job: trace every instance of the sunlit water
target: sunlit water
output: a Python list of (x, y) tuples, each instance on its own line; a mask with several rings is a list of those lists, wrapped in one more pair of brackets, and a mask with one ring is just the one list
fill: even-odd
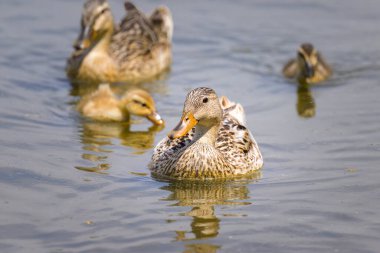
[[(80, 92), (71, 86), (64, 73), (65, 60), (71, 51), (71, 44), (77, 35), (82, 1), (29, 1), (0, 1), (0, 251), (5, 252), (215, 252), (380, 252), (380, 2), (374, 0), (356, 1), (176, 1), (159, 2), (172, 8), (175, 23), (174, 44), (174, 61), (171, 72), (159, 81), (141, 85), (152, 93), (166, 122), (165, 129), (156, 129), (143, 119), (135, 119), (132, 125), (120, 124), (101, 124), (82, 119), (73, 108)], [(248, 124), (261, 148), (266, 162), (262, 172), (253, 178), (237, 181), (199, 183), (163, 182), (151, 177), (146, 167), (154, 146), (178, 121), (186, 92), (198, 86), (207, 86), (243, 104), (247, 114)], [(283, 79), (280, 73), (283, 64), (294, 55), (299, 44), (306, 41), (312, 41), (334, 68), (335, 74), (323, 87), (299, 88), (292, 82)], [(117, 20), (123, 16), (122, 0), (110, 2)], [(138, 6), (149, 12), (159, 3), (155, 1), (138, 1)]]

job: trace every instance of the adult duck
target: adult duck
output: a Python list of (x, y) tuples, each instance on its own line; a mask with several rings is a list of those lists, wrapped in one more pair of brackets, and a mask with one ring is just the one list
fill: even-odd
[(263, 166), (263, 158), (256, 142), (247, 128), (245, 124), (245, 120), (243, 107), (239, 104), (231, 102), (224, 97), (220, 101), (214, 90), (209, 88), (202, 87), (195, 89), (188, 93), (185, 103), (181, 120), (177, 126), (155, 148), (149, 167), (154, 175), (173, 178), (196, 179), (238, 177), (255, 172)]
[(87, 0), (84, 5), (81, 21), (81, 30), (78, 38), (74, 44), (74, 50), (67, 63), (66, 71), (69, 78), (76, 83), (95, 83), (124, 81), (129, 82), (138, 82), (150, 79), (160, 74), (170, 67), (172, 57), (171, 50), (171, 44), (173, 28), (173, 23), (171, 14), (169, 9), (165, 7), (159, 7), (148, 17), (140, 11), (130, 2), (125, 2), (125, 8), (127, 12), (126, 16), (118, 26), (115, 26), (113, 18), (108, 2), (105, 0)]

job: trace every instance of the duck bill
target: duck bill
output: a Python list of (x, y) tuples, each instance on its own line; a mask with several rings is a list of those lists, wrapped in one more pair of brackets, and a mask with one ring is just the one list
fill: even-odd
[(90, 39), (90, 28), (88, 27), (84, 27), (86, 28), (83, 28), (78, 38), (74, 43), (73, 45), (74, 49), (78, 50), (82, 50), (90, 47), (91, 44)]
[(314, 75), (314, 69), (312, 65), (308, 62), (306, 60), (305, 65), (305, 73), (307, 78), (313, 77)]
[(161, 117), (157, 112), (153, 112), (153, 113), (147, 116), (147, 119), (153, 123), (153, 124), (158, 125), (163, 125), (164, 123), (163, 119)]
[(183, 116), (182, 116), (181, 120), (178, 124), (168, 135), (169, 138), (172, 139), (181, 137), (187, 134), (198, 122), (192, 113), (188, 113)]

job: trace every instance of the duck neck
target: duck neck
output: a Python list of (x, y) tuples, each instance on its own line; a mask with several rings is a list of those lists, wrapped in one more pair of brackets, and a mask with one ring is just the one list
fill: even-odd
[(210, 145), (215, 146), (215, 144), (220, 126), (220, 121), (217, 121), (213, 123), (215, 124), (210, 125), (206, 125), (198, 124), (195, 129), (194, 142), (201, 143), (209, 144)]
[(108, 52), (110, 46), (112, 34), (113, 34), (113, 31), (107, 31), (105, 35), (94, 45), (91, 51), (94, 52)]

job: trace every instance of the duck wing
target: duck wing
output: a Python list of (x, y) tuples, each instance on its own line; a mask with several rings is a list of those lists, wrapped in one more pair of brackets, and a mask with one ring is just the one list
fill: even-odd
[(261, 168), (263, 164), (263, 160), (262, 155), (255, 140), (249, 130), (237, 119), (233, 116), (228, 113), (226, 113), (224, 117), (223, 123), (219, 131), (218, 136), (216, 143), (216, 147), (223, 155), (227, 162), (233, 166), (236, 170), (241, 170), (241, 172), (237, 172), (237, 174), (244, 174), (248, 171), (255, 170)]
[(117, 31), (112, 37), (110, 48), (113, 55), (117, 60), (122, 62), (131, 60), (139, 56), (145, 55), (149, 53), (154, 43), (158, 42), (158, 38), (156, 33), (153, 28), (151, 21), (140, 11), (130, 2), (126, 2), (125, 7), (127, 14), (121, 21)]
[(318, 61), (318, 65), (316, 67), (316, 72), (319, 73), (317, 74), (326, 78), (329, 77), (332, 73), (332, 68), (330, 66), (324, 59), (319, 52), (317, 55)]
[(285, 77), (290, 78), (295, 78), (297, 74), (298, 70), (298, 65), (296, 59), (292, 59), (288, 61), (283, 68), (282, 72)]

